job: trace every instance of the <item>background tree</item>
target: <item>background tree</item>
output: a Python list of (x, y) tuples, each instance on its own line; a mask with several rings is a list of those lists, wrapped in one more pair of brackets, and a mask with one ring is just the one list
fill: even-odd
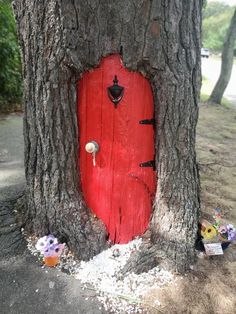
[(36, 234), (51, 232), (66, 239), (79, 257), (86, 259), (99, 252), (105, 245), (105, 234), (101, 224), (96, 223), (88, 208), (84, 204), (79, 181), (78, 156), (78, 131), (76, 115), (76, 84), (82, 72), (96, 67), (103, 56), (120, 52), (122, 47), (124, 65), (130, 70), (139, 71), (148, 78), (152, 85), (155, 104), (156, 126), (156, 159), (158, 178), (157, 190), (150, 229), (151, 233), (151, 248), (155, 248), (152, 261), (157, 257), (157, 251), (161, 248), (172, 268), (182, 271), (188, 268), (195, 258), (194, 244), (196, 239), (199, 210), (199, 180), (195, 152), (195, 132), (198, 114), (198, 106), (200, 83), (200, 30), (202, 1), (176, 1), (172, 2), (147, 0), (95, 1), (58, 1), (14, 0), (14, 9), (18, 25), (20, 43), (23, 54), (23, 60), (25, 111), (24, 127), (28, 217)]
[(216, 103), (220, 104), (225, 90), (229, 82), (231, 75), (233, 65), (234, 57), (234, 49), (236, 38), (236, 10), (235, 8), (234, 14), (231, 20), (224, 44), (222, 55), (221, 70), (219, 78), (209, 98), (209, 102)]
[(4, 1), (4, 2), (0, 0), (0, 111), (7, 111), (15, 108), (14, 103), (21, 102), (22, 88), (21, 66), (20, 59), (20, 55), (17, 41), (16, 30), (15, 22), (11, 6), (10, 1)]
[(202, 43), (203, 47), (209, 48), (211, 52), (216, 53), (222, 53), (223, 46), (230, 23), (230, 21), (234, 13), (234, 7), (225, 4), (220, 2), (208, 2), (203, 11), (202, 37)]

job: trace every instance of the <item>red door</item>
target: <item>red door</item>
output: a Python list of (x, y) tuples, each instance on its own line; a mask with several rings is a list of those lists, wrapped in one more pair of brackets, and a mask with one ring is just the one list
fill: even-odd
[[(119, 55), (113, 55), (103, 59), (98, 68), (84, 74), (78, 85), (78, 117), (80, 136), (80, 166), (82, 189), (87, 206), (105, 223), (110, 239), (115, 243), (125, 243), (144, 232), (148, 226), (156, 183), (155, 172), (151, 164), (142, 164), (154, 160), (154, 131), (152, 121), (154, 115), (153, 96), (149, 82), (139, 73), (131, 72), (124, 68)], [(107, 88), (112, 85), (116, 74), (118, 81), (118, 85), (124, 87), (123, 97), (116, 107), (108, 96)], [(90, 154), (84, 149), (88, 142), (97, 142), (99, 149), (96, 154)]]

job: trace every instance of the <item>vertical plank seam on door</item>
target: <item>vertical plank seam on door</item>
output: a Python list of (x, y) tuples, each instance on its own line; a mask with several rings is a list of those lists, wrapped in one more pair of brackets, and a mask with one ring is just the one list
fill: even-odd
[[(87, 74), (86, 72), (83, 78), (86, 90), (86, 94), (85, 109), (85, 118), (84, 120), (86, 124), (85, 127), (85, 135), (84, 139), (90, 140), (87, 138), (88, 134), (88, 111), (87, 107), (88, 97), (88, 81), (87, 83), (88, 79)], [(88, 156), (89, 155), (85, 154), (85, 166), (84, 168), (85, 174), (87, 173), (88, 165)], [(85, 149), (84, 147), (81, 149)], [(87, 181), (86, 184), (87, 186)]]
[[(115, 179), (114, 175), (115, 171), (115, 157), (116, 157), (113, 152), (114, 152), (115, 133), (116, 129), (116, 114), (115, 110), (118, 110), (114, 108), (113, 107), (112, 114), (112, 122), (113, 120), (112, 129), (112, 142), (111, 159), (112, 177), (112, 184), (111, 195), (115, 194), (113, 192), (115, 184)], [(113, 197), (111, 197), (111, 213), (112, 213), (114, 218), (116, 218), (116, 214), (115, 206)], [(117, 228), (116, 224), (112, 227), (114, 228), (115, 226), (115, 233), (114, 242), (116, 242), (117, 232)], [(113, 220), (116, 221), (116, 219)]]
[[(110, 231), (112, 226), (112, 228), (113, 229), (115, 227), (110, 225), (112, 223), (114, 219), (111, 220), (111, 218), (114, 218), (113, 201), (113, 196), (112, 198), (113, 193), (114, 181), (114, 162), (112, 156), (113, 158), (113, 152), (114, 134), (114, 110), (112, 110), (112, 139), (110, 151), (109, 154), (110, 152), (109, 164), (109, 168), (112, 172), (111, 188), (110, 205), (110, 210), (109, 208), (110, 213), (108, 223), (108, 227)], [(114, 235), (114, 239), (112, 239), (115, 243), (115, 234)], [(112, 230), (113, 231), (115, 232), (115, 230)], [(109, 102), (108, 105), (110, 105)]]
[[(100, 144), (99, 142), (100, 150), (99, 154), (100, 152), (100, 158), (98, 159), (99, 161), (98, 167), (101, 167), (102, 165), (102, 158), (103, 140), (103, 104), (104, 92), (103, 88), (104, 82), (104, 71), (102, 68), (101, 73), (101, 77), (102, 75), (101, 82), (101, 87), (100, 85), (102, 96), (101, 94), (100, 105)], [(101, 171), (99, 171), (99, 183), (101, 179)], [(99, 201), (101, 198), (101, 188), (99, 191)]]
[(102, 91), (102, 95), (100, 105), (100, 112), (101, 110), (100, 114), (101, 112), (100, 116), (101, 122), (100, 139), (102, 145), (103, 135), (103, 114), (102, 109), (103, 111), (102, 105), (103, 107), (104, 91), (104, 87), (103, 89), (104, 83), (104, 71), (102, 68), (102, 85), (101, 83)]

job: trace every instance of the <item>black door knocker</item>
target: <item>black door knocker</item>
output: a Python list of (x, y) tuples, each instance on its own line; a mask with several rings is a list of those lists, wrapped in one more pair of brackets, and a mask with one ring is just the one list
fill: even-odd
[(116, 109), (119, 102), (120, 102), (123, 97), (124, 93), (124, 87), (118, 85), (118, 81), (117, 76), (116, 74), (114, 77), (113, 83), (115, 83), (111, 86), (107, 88), (109, 99), (114, 103), (115, 107)]

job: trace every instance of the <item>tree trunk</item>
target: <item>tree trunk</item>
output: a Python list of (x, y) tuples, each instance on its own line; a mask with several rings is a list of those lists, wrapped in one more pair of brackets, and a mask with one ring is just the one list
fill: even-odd
[(104, 232), (100, 233), (84, 203), (78, 178), (78, 132), (76, 116), (76, 83), (82, 73), (97, 66), (102, 57), (122, 51), (123, 62), (128, 69), (140, 72), (149, 79), (152, 85), (155, 104), (156, 126), (156, 158), (158, 182), (153, 214), (150, 226), (152, 244), (164, 249), (174, 268), (185, 270), (193, 260), (195, 255), (194, 244), (196, 238), (199, 208), (199, 180), (195, 152), (195, 132), (198, 114), (198, 104), (200, 84), (200, 30), (202, 1), (153, 1), (149, 0), (93, 1), (43, 1), (29, 0), (23, 1), (15, 0), (14, 6), (19, 32), (24, 65), (25, 107), (24, 133), (25, 137), (25, 154), (28, 208), (34, 231), (41, 234), (49, 231), (65, 237), (80, 257), (87, 258), (98, 252), (104, 245)]
[(225, 90), (230, 80), (233, 65), (234, 55), (234, 46), (236, 38), (236, 9), (234, 13), (234, 14), (231, 20), (231, 21), (226, 37), (222, 53), (221, 70), (219, 78), (209, 98), (209, 102), (219, 104), (221, 104), (222, 98)]

